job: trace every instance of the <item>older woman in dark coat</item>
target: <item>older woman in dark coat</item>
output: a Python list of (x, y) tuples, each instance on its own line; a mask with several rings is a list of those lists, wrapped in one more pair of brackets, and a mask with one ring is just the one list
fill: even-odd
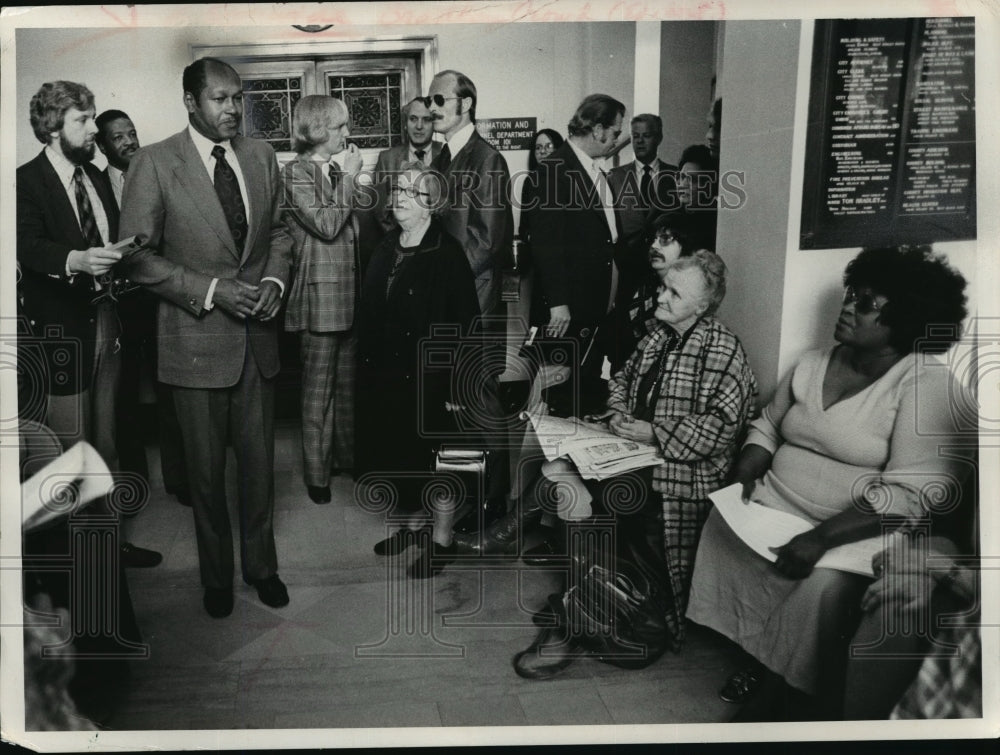
[[(392, 212), (400, 226), (387, 235), (371, 259), (364, 280), (357, 330), (359, 355), (357, 394), (356, 468), (363, 482), (392, 485), (397, 521), (402, 517), (407, 526), (374, 546), (378, 555), (396, 555), (418, 540), (413, 535), (421, 521), (422, 495), (436, 444), (455, 427), (454, 412), (460, 398), (451, 394), (452, 372), (427, 365), (421, 355), (421, 339), (439, 339), (443, 347), (454, 348), (480, 312), (473, 273), (460, 244), (445, 231), (430, 211), (440, 203), (441, 185), (432, 172), (403, 171), (391, 191)], [(449, 511), (435, 511), (433, 556), (435, 569), (431, 569), (431, 550), (411, 566), (411, 577), (427, 577), (440, 570), (454, 552)]]

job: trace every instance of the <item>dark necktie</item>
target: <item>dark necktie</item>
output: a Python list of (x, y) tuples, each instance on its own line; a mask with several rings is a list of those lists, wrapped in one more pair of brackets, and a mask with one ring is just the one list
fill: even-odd
[[(89, 248), (98, 247), (103, 247), (104, 243), (97, 225), (92, 205), (85, 187), (82, 167), (78, 166), (74, 170), (73, 181), (75, 194), (79, 216), (79, 221), (82, 234)], [(113, 273), (109, 271), (96, 277), (97, 288), (107, 289), (113, 281)]]
[(423, 158), (425, 154), (425, 150), (421, 149), (414, 150), (414, 154), (418, 161), (423, 162)]
[(328, 175), (333, 191), (336, 191), (340, 178), (340, 169), (336, 163), (331, 163), (328, 168)]
[(238, 251), (242, 251), (245, 243), (248, 227), (247, 215), (236, 175), (232, 168), (228, 163), (225, 156), (226, 149), (219, 145), (215, 145), (212, 150), (212, 155), (216, 161), (214, 173), (214, 186)]
[(647, 164), (643, 166), (643, 173), (640, 184), (640, 192), (642, 205), (646, 209), (650, 208), (651, 204), (651, 186), (652, 182), (651, 171), (651, 166)]
[(437, 169), (441, 172), (446, 171), (450, 165), (451, 159), (452, 158), (449, 147), (446, 143), (439, 154), (437, 161)]

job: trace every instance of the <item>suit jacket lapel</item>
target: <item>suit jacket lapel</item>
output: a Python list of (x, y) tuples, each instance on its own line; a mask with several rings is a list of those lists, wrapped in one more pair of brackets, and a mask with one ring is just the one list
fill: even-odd
[(183, 187), (187, 190), (194, 205), (205, 221), (214, 231), (229, 251), (238, 258), (239, 254), (213, 184), (203, 163), (189, 135), (184, 131), (181, 135), (179, 147), (177, 152), (178, 162), (174, 169), (175, 174)]
[(246, 208), (248, 217), (248, 228), (247, 239), (242, 254), (241, 262), (247, 258), (254, 247), (257, 236), (261, 230), (266, 219), (269, 223), (269, 208), (265, 191), (267, 181), (263, 165), (258, 163), (245, 147), (245, 141), (240, 137), (234, 137), (231, 142), (233, 149), (236, 154), (244, 180), (249, 207)]
[[(619, 230), (609, 227), (603, 205), (598, 195), (598, 188), (591, 177), (590, 172), (580, 161), (575, 151), (566, 143), (565, 147), (566, 151), (565, 162), (565, 168), (571, 177), (575, 170), (582, 176), (588, 188), (587, 198), (588, 202), (586, 208), (597, 215), (602, 223), (610, 232)], [(617, 217), (618, 213), (613, 211), (616, 221), (616, 227), (618, 224)], [(610, 183), (608, 189), (610, 195)]]
[(55, 206), (55, 214), (65, 222), (67, 231), (73, 234), (76, 239), (77, 248), (83, 249), (87, 248), (87, 243), (82, 234), (77, 216), (67, 194), (67, 192), (58, 175), (43, 151), (38, 157), (42, 180), (45, 188), (46, 194), (53, 199)]

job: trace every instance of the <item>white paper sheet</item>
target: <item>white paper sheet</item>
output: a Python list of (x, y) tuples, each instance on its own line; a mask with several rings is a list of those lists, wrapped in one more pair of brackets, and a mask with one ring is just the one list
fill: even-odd
[[(731, 529), (750, 547), (757, 553), (772, 562), (776, 561), (776, 556), (768, 548), (782, 546), (794, 537), (813, 528), (813, 523), (791, 514), (766, 507), (752, 501), (744, 502), (741, 496), (743, 486), (735, 484), (710, 494), (710, 498)], [(878, 536), (829, 549), (817, 563), (816, 567), (836, 569), (873, 577), (871, 558), (884, 547), (883, 538)]]
[(113, 478), (99, 453), (88, 443), (81, 441), (37, 472), (22, 485), (22, 519), (24, 532), (30, 532), (69, 515), (93, 500), (109, 492), (113, 486)]

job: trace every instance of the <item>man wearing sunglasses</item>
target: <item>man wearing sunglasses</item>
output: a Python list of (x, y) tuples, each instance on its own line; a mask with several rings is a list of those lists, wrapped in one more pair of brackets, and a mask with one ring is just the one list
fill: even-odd
[(509, 477), (506, 433), (502, 432), (504, 412), (498, 393), (497, 377), (505, 370), (506, 325), (500, 297), (502, 268), (512, 265), (513, 220), (510, 203), (510, 173), (504, 157), (477, 133), (475, 127), (477, 92), (474, 82), (458, 71), (446, 70), (437, 74), (432, 81), (426, 103), (434, 119), (434, 132), (443, 135), (446, 143), (432, 166), (442, 174), (446, 183), (446, 202), (440, 216), (445, 230), (461, 244), (473, 271), (481, 313), (484, 317), (484, 334), (495, 341), (495, 346), (484, 353), (488, 372), (478, 396), (469, 398), (482, 406), (482, 413), (490, 418), (493, 428), (485, 431), (487, 445), (492, 451), (489, 457), (487, 500), (487, 519), (505, 512)]

